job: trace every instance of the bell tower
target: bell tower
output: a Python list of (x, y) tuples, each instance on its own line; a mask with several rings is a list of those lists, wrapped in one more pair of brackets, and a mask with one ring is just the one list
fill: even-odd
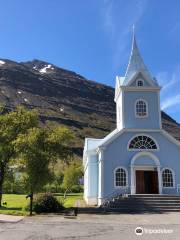
[(116, 103), (117, 127), (120, 130), (124, 128), (135, 129), (162, 129), (161, 122), (160, 97), (160, 91), (161, 87), (159, 86), (157, 81), (151, 74), (144, 63), (139, 51), (134, 32), (133, 34), (132, 47), (130, 56), (129, 61), (126, 72), (124, 77), (117, 76), (116, 78), (115, 95), (114, 99)]

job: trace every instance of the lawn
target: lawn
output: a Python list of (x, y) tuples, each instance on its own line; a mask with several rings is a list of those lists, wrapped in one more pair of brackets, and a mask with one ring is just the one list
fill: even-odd
[[(4, 193), (2, 202), (6, 202), (8, 204), (1, 207), (0, 208), (0, 214), (4, 214), (21, 215), (26, 215), (28, 214), (27, 209), (26, 209), (29, 203), (29, 199), (26, 199), (26, 195), (10, 194), (5, 194)], [(55, 194), (58, 199), (63, 202), (65, 207), (73, 207), (75, 203), (76, 200), (81, 199), (82, 199), (82, 193), (76, 193), (72, 194), (68, 194), (66, 199), (64, 201), (63, 196), (63, 194)]]

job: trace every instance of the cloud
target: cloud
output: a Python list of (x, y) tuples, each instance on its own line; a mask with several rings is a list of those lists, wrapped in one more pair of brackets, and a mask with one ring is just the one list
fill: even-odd
[(112, 51), (112, 56), (113, 60), (114, 70), (117, 70), (120, 66), (122, 64), (126, 62), (127, 62), (127, 58), (129, 54), (129, 48), (128, 44), (131, 37), (130, 38), (130, 33), (132, 33), (132, 27), (134, 23), (136, 27), (139, 21), (142, 17), (147, 7), (147, 0), (126, 1), (122, 0), (114, 1), (116, 0), (104, 0), (104, 6), (102, 12), (103, 26), (105, 32), (106, 32)]
[(163, 110), (167, 109), (176, 105), (180, 105), (180, 94), (178, 94), (178, 95), (170, 97), (164, 100), (162, 104), (162, 110)]
[(161, 102), (161, 106), (162, 110), (166, 110), (169, 113), (175, 112), (179, 112), (180, 100), (180, 86), (179, 81), (180, 69), (180, 65), (176, 65), (178, 66), (174, 67), (173, 71), (169, 72), (165, 71), (160, 72), (156, 75), (156, 79), (157, 77), (159, 83), (162, 87), (161, 93), (161, 97), (162, 101)]

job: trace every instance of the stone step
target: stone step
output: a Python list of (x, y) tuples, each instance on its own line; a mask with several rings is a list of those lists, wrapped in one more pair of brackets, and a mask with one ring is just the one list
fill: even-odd
[(110, 208), (105, 211), (107, 212), (111, 213), (109, 212), (115, 213), (113, 212), (126, 213), (136, 213), (155, 212), (153, 213), (160, 212), (180, 212), (180, 209), (174, 209), (176, 208), (168, 209), (164, 209), (158, 208), (160, 209), (156, 208), (158, 209), (149, 209), (145, 208), (139, 209), (131, 209), (127, 208), (127, 209), (122, 208), (118, 208), (114, 209), (112, 208)]
[(135, 199), (140, 198), (144, 198), (142, 199), (149, 198), (168, 198), (175, 199), (173, 198), (178, 199), (180, 199), (180, 196), (178, 195), (151, 195), (147, 194), (149, 195), (129, 195), (128, 198), (137, 198)]
[(180, 202), (180, 199), (125, 199), (127, 200), (121, 199), (116, 199), (113, 201), (109, 201), (112, 202), (120, 202), (124, 203), (122, 202), (128, 202), (130, 203), (133, 202), (131, 203), (136, 202), (158, 202), (156, 201), (163, 202)]
[(110, 204), (109, 207), (113, 207), (111, 206), (116, 207), (134, 207), (132, 208), (139, 207), (144, 207), (142, 206), (147, 207), (159, 207), (157, 206), (162, 207), (173, 207), (180, 208), (180, 205), (174, 204), (168, 204), (170, 205), (164, 204), (155, 204), (151, 205), (139, 204), (131, 205), (125, 204), (121, 205), (123, 204)]

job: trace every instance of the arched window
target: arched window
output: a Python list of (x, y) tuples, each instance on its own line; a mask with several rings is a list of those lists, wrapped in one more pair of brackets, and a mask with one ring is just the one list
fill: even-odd
[(164, 169), (162, 172), (162, 177), (163, 187), (173, 187), (174, 185), (173, 178), (173, 174), (171, 170), (169, 169)]
[(147, 102), (145, 100), (139, 99), (141, 100), (137, 100), (135, 104), (135, 113), (136, 117), (141, 117), (139, 118), (147, 117), (148, 115), (148, 111), (147, 107), (148, 109)]
[(115, 170), (115, 186), (118, 187), (125, 187), (127, 184), (127, 177), (126, 170), (123, 168), (119, 168)]
[(145, 135), (141, 135), (134, 137), (130, 142), (128, 147), (130, 151), (131, 150), (143, 149), (150, 150), (156, 150), (158, 149), (157, 145), (154, 140), (149, 137)]
[(143, 86), (144, 86), (144, 81), (142, 79), (138, 79), (136, 82), (136, 85), (140, 87)]

